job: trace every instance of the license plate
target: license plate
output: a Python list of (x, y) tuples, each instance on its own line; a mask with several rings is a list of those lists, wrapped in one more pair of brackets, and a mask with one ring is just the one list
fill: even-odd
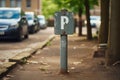
[(0, 35), (4, 35), (5, 34), (2, 30), (2, 32), (0, 32)]

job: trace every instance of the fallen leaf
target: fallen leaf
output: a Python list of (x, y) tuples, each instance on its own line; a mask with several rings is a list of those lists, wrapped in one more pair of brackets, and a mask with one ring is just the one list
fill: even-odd
[(38, 68), (42, 71), (46, 71), (47, 69), (44, 67), (40, 67)]
[(73, 49), (76, 49), (78, 47), (73, 47)]
[(36, 64), (40, 63), (37, 61), (28, 60), (27, 63)]
[(70, 69), (75, 69), (75, 67), (71, 67)]
[(46, 62), (40, 61), (40, 64), (43, 65), (48, 65)]
[(11, 75), (7, 75), (6, 77), (7, 77), (11, 78), (15, 76)]
[(42, 71), (47, 71), (48, 67), (50, 67), (50, 65), (46, 65), (48, 66), (43, 66), (38, 68)]
[(74, 65), (77, 65), (83, 63), (81, 62), (73, 62)]

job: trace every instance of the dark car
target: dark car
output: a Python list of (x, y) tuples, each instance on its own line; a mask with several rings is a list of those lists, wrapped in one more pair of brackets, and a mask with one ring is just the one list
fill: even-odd
[(24, 38), (28, 38), (29, 34), (28, 33), (28, 25), (27, 20), (24, 13), (21, 9), (22, 8), (0, 8), (0, 38), (3, 39), (16, 39), (20, 41)]
[(35, 12), (25, 12), (27, 19), (28, 23), (28, 27), (29, 33), (34, 33), (40, 30), (39, 23), (37, 18), (34, 13)]

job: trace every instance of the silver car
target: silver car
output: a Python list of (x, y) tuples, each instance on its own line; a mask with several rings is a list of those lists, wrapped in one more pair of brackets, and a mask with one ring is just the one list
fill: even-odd
[(39, 15), (37, 16), (39, 21), (40, 27), (42, 29), (43, 29), (47, 28), (45, 16), (43, 15)]

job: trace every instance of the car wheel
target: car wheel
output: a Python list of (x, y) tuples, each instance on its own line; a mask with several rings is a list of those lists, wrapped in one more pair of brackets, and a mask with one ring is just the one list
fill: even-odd
[(37, 25), (35, 25), (34, 30), (35, 34), (36, 33), (38, 28)]
[(23, 36), (25, 37), (23, 38), (28, 39), (29, 37), (29, 35), (27, 34)]
[(20, 36), (16, 39), (19, 41), (22, 41), (23, 39), (22, 35), (18, 35)]
[(36, 32), (35, 31), (34, 28), (31, 32), (32, 34)]
[(35, 27), (34, 25), (30, 32), (31, 34), (35, 33)]
[(23, 39), (22, 31), (21, 30), (17, 39), (18, 41), (22, 41)]

